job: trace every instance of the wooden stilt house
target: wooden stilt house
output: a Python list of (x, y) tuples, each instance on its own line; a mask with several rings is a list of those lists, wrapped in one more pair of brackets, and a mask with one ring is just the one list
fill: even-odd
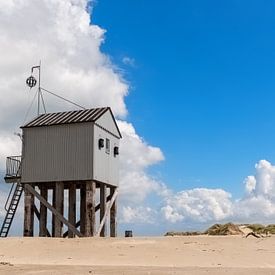
[[(7, 235), (23, 190), (24, 192), (24, 225), (23, 236), (34, 236), (34, 229), (35, 215), (38, 221), (39, 236), (65, 237), (84, 236), (106, 236), (107, 228), (107, 220), (110, 224), (109, 231), (111, 237), (117, 236), (117, 198), (119, 179), (119, 141), (121, 137), (120, 132), (110, 108), (106, 107), (77, 111), (42, 114), (30, 122), (21, 127), (23, 132), (22, 147), (22, 157), (8, 157), (7, 164), (6, 182), (15, 182), (15, 187), (11, 197), (6, 217), (1, 230), (2, 238)], [(64, 197), (65, 190), (68, 195)], [(40, 205), (35, 204), (36, 199)], [(48, 211), (52, 214), (49, 218)], [(63, 230), (66, 225), (67, 231)]]

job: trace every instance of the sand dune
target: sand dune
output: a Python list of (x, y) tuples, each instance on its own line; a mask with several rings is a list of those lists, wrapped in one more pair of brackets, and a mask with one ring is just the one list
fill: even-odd
[(183, 237), (129, 238), (119, 238), (115, 239), (101, 238), (64, 239), (42, 238), (8, 238), (0, 240), (0, 274), (126, 274), (275, 274), (275, 236), (260, 239), (237, 236), (185, 236)]

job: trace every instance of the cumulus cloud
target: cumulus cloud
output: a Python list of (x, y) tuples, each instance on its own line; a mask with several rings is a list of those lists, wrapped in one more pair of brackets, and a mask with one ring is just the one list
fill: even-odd
[[(0, 50), (1, 54), (0, 71), (1, 98), (0, 105), (0, 170), (4, 170), (5, 164), (5, 157), (9, 155), (20, 154), (20, 139), (13, 134), (23, 122), (31, 116), (25, 117), (26, 109), (34, 97), (35, 90), (30, 90), (23, 84), (30, 73), (30, 67), (42, 60), (42, 86), (87, 107), (111, 106), (117, 118), (123, 137), (121, 144), (120, 219), (122, 223), (148, 223), (161, 221), (170, 223), (197, 222), (201, 223), (236, 219), (240, 221), (259, 220), (267, 221), (275, 218), (275, 166), (262, 159), (255, 167), (255, 175), (247, 177), (244, 182), (246, 194), (242, 199), (234, 200), (229, 193), (221, 189), (213, 189), (199, 188), (177, 192), (169, 189), (166, 184), (151, 176), (147, 168), (162, 161), (164, 157), (160, 149), (149, 145), (137, 134), (133, 125), (125, 120), (128, 112), (124, 102), (129, 90), (129, 86), (120, 71), (101, 50), (101, 46), (105, 38), (105, 30), (91, 22), (93, 3), (86, 0), (43, 0), (39, 1), (23, 0), (0, 0)], [(69, 110), (74, 107), (45, 94), (46, 104), (48, 111)], [(135, 60), (125, 56), (122, 61), (130, 66), (135, 64)], [(146, 200), (153, 194), (156, 198), (157, 203), (154, 207)], [(30, 113), (34, 114), (34, 108)]]
[(156, 211), (149, 207), (145, 207), (141, 206), (137, 207), (123, 206), (121, 211), (121, 215), (120, 222), (125, 223), (130, 223), (153, 224), (156, 222), (155, 219), (156, 215), (157, 215)]
[[(10, 129), (14, 123), (18, 124), (22, 123), (22, 117), (28, 104), (28, 93), (34, 96), (34, 91), (30, 92), (24, 84), (26, 78), (30, 73), (30, 67), (37, 64), (42, 59), (42, 86), (51, 90), (58, 91), (61, 95), (69, 98), (87, 107), (106, 106), (111, 106), (116, 116), (125, 117), (127, 113), (124, 99), (128, 92), (128, 84), (110, 61), (109, 57), (101, 51), (100, 47), (104, 39), (105, 30), (94, 24), (90, 24), (90, 15), (86, 9), (87, 1), (78, 0), (74, 1), (62, 0), (58, 1), (50, 0), (38, 1), (24, 0), (0, 1), (0, 40), (1, 60), (0, 69), (1, 99), (0, 106), (1, 113), (0, 120), (0, 129)], [(49, 111), (72, 108), (63, 102), (49, 96), (45, 97)]]
[(120, 186), (120, 193), (124, 200), (128, 202), (135, 203), (139, 203), (143, 201), (146, 197), (150, 193), (158, 190), (160, 185), (158, 181), (157, 181), (151, 177), (146, 173), (146, 169), (150, 166), (156, 164), (164, 159), (163, 154), (159, 148), (150, 146), (139, 136), (137, 134), (132, 124), (124, 121), (118, 121), (118, 124), (124, 138), (121, 141), (121, 147)]
[(221, 189), (213, 189), (197, 188), (190, 190), (182, 191), (178, 193), (173, 196), (166, 198), (166, 206), (161, 209), (165, 217), (168, 221), (175, 222), (185, 220), (195, 220), (201, 222), (213, 221), (218, 220), (223, 220), (227, 218), (232, 215), (232, 208), (231, 195), (223, 190)]
[[(108, 56), (102, 52), (100, 48), (105, 38), (105, 30), (91, 22), (92, 3), (85, 0), (62, 0), (58, 1), (52, 0), (35, 1), (27, 0), (12, 0), (10, 1), (0, 1), (0, 50), (1, 54), (0, 75), (1, 94), (0, 109), (0, 155), (2, 159), (13, 151), (17, 153), (20, 146), (20, 140), (13, 137), (13, 133), (23, 124), (25, 119), (30, 119), (31, 115), (24, 119), (27, 108), (35, 95), (35, 89), (29, 90), (25, 85), (25, 79), (29, 76), (31, 66), (36, 65), (42, 60), (42, 86), (87, 107), (111, 106), (117, 118), (126, 118), (127, 110), (124, 100), (128, 93), (129, 88), (127, 83), (121, 74), (111, 62)], [(46, 94), (44, 94), (45, 100), (48, 111), (67, 110), (75, 107)], [(33, 108), (30, 113), (35, 116), (35, 112)], [(3, 161), (0, 165), (3, 170)]]
[[(33, 100), (36, 90), (27, 88), (24, 81), (30, 74), (30, 68), (42, 61), (42, 87), (55, 92), (88, 108), (95, 107), (110, 106), (118, 119), (123, 138), (121, 146), (121, 185), (120, 200), (125, 208), (121, 208), (121, 213), (126, 213), (125, 209), (129, 209), (136, 203), (140, 203), (152, 192), (157, 188), (158, 182), (149, 176), (146, 168), (164, 159), (161, 149), (149, 145), (137, 134), (133, 125), (123, 120), (127, 118), (127, 108), (124, 102), (130, 88), (120, 71), (108, 56), (102, 52), (101, 46), (105, 39), (106, 31), (99, 26), (94, 24), (91, 18), (93, 5), (93, 1), (81, 0), (43, 0), (39, 1), (25, 0), (14, 0), (6, 1), (0, 0), (0, 50), (1, 54), (0, 73), (1, 96), (0, 107), (0, 171), (5, 170), (5, 156), (20, 154), (21, 140), (13, 134), (27, 120), (31, 119), (36, 113), (34, 105), (26, 117), (27, 108)], [(48, 112), (74, 109), (75, 107), (44, 93), (44, 97)], [(125, 221), (140, 219), (137, 210), (129, 210), (129, 214), (125, 216)], [(127, 58), (123, 61), (129, 65), (133, 64), (134, 59)], [(33, 74), (37, 78), (37, 71)], [(150, 212), (148, 207), (144, 211)]]
[(248, 194), (252, 194), (254, 191), (256, 187), (256, 182), (257, 184), (256, 178), (253, 176), (248, 176), (245, 180), (244, 182), (246, 191)]
[(235, 215), (239, 220), (244, 219), (250, 221), (252, 220), (257, 221), (269, 221), (275, 218), (275, 167), (269, 162), (265, 160), (260, 160), (255, 166), (256, 171), (254, 176), (250, 176), (246, 178), (245, 182), (248, 195), (240, 200), (236, 201), (235, 206)]
[(255, 165), (256, 170), (255, 181), (256, 179), (255, 190), (255, 195), (257, 196), (261, 195), (274, 201), (275, 197), (275, 166), (271, 165), (271, 163), (265, 160), (261, 160), (260, 162)]
[(174, 223), (186, 221), (193, 222), (199, 222), (203, 223), (227, 221), (231, 220), (241, 222), (267, 222), (272, 221), (275, 217), (275, 167), (269, 162), (265, 160), (261, 160), (255, 166), (255, 175), (248, 176), (244, 182), (244, 187), (247, 195), (242, 198), (235, 200), (232, 198), (231, 194), (221, 189), (212, 189), (198, 188), (189, 190), (185, 190), (177, 193), (171, 193), (167, 196), (164, 196), (164, 205), (161, 210), (162, 215), (166, 221)]

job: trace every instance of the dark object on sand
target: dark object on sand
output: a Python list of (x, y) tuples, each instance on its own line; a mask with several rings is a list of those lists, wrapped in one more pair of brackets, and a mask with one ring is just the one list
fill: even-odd
[(246, 238), (250, 236), (253, 236), (257, 238), (259, 238), (263, 237), (253, 232), (251, 232), (247, 234), (246, 237)]
[(125, 237), (133, 237), (133, 235), (132, 230), (126, 230), (125, 233)]

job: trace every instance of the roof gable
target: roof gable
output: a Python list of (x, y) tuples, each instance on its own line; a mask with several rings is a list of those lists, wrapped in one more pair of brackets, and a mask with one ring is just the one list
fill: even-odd
[(114, 117), (111, 111), (111, 109), (109, 109), (97, 119), (96, 124), (106, 130), (108, 129), (108, 131), (112, 132), (116, 136), (121, 138), (121, 134), (118, 127)]

